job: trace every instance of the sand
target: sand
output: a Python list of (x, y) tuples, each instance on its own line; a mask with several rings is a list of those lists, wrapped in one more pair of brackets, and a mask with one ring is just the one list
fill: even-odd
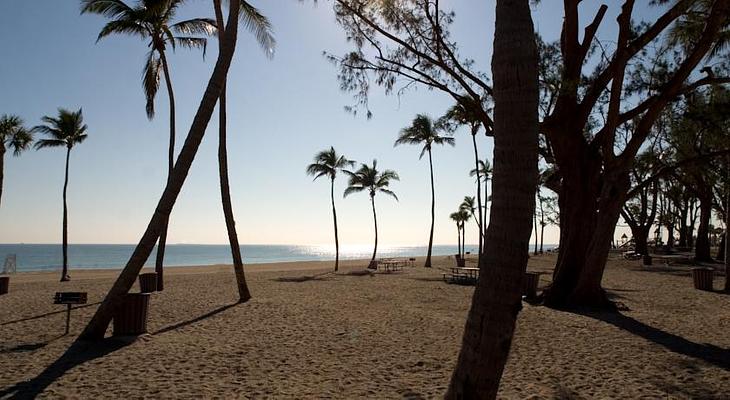
[[(254, 299), (238, 306), (231, 266), (168, 268), (165, 292), (153, 294), (148, 326), (150, 333), (130, 342), (108, 339), (89, 348), (68, 349), (119, 271), (71, 271), (73, 281), (63, 284), (56, 282), (58, 273), (21, 273), (12, 276), (9, 295), (0, 296), (0, 397), (83, 398), (376, 398), (442, 398), (455, 362), (473, 288), (444, 284), (440, 274), (455, 262), (440, 256), (434, 269), (407, 268), (402, 272), (370, 276), (326, 275), (299, 282), (288, 280), (325, 273), (332, 263), (320, 262), (273, 264), (247, 267), (247, 275)], [(563, 312), (524, 303), (515, 337), (499, 394), (500, 398), (703, 398), (730, 398), (730, 295), (693, 290), (688, 266), (657, 266), (645, 271), (637, 262), (612, 259), (603, 281), (613, 297), (628, 308), (619, 314)], [(64, 337), (64, 307), (51, 304), (54, 291), (88, 290), (90, 305), (73, 311), (71, 334)], [(550, 272), (555, 256), (547, 255), (530, 258), (530, 270)], [(362, 270), (367, 261), (345, 261), (343, 271)], [(541, 287), (548, 283), (548, 273), (541, 279)]]

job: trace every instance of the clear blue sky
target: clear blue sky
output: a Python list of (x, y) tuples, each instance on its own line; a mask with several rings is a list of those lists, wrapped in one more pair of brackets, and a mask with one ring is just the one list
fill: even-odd
[[(341, 54), (349, 48), (333, 16), (330, 1), (319, 1), (317, 6), (292, 0), (254, 1), (273, 23), (278, 43), (275, 59), (267, 60), (249, 35), (243, 32), (229, 76), (229, 161), (234, 206), (241, 243), (328, 244), (333, 240), (328, 181), (313, 181), (303, 172), (315, 152), (331, 145), (351, 159), (368, 162), (377, 157), (380, 167), (397, 170), (402, 180), (392, 185), (401, 202), (378, 195), (380, 243), (388, 245), (425, 245), (428, 237), (430, 195), (427, 160), (418, 161), (419, 149), (391, 146), (398, 132), (419, 112), (439, 116), (453, 103), (445, 95), (420, 88), (400, 98), (385, 96), (375, 88), (370, 103), (375, 116), (370, 120), (344, 113), (343, 106), (352, 102), (349, 94), (340, 92), (335, 68), (322, 57), (323, 50)], [(151, 123), (146, 117), (140, 79), (147, 44), (130, 37), (112, 37), (95, 44), (95, 39), (105, 20), (100, 16), (80, 15), (78, 2), (70, 0), (3, 1), (0, 28), (3, 61), (0, 65), (0, 113), (19, 114), (30, 125), (38, 124), (41, 116), (55, 114), (57, 107), (83, 108), (90, 138), (72, 151), (69, 195), (71, 243), (135, 243), (144, 230), (165, 183), (168, 132), (166, 91), (161, 87), (156, 106), (158, 115)], [(60, 243), (61, 203), (64, 155), (61, 149), (30, 150), (20, 157), (6, 157), (4, 193), (0, 213), (0, 243)], [(169, 243), (226, 243), (217, 174), (217, 121), (214, 117), (171, 217)], [(467, 131), (459, 131), (456, 148), (436, 148), (434, 154), (437, 197), (435, 244), (455, 243), (455, 228), (448, 217), (465, 195), (473, 195), (475, 187), (467, 172), (473, 167), (472, 148)], [(480, 70), (489, 71), (494, 19), (492, 1), (454, 0), (440, 3), (457, 11), (453, 34), (464, 54), (475, 59)], [(180, 49), (170, 59), (177, 104), (178, 143), (185, 137), (216, 56), (214, 41), (205, 60), (197, 53)], [(372, 219), (367, 194), (337, 198), (342, 244), (369, 244), (372, 240)], [(546, 0), (534, 13), (536, 27), (547, 40), (558, 38), (563, 9)], [(191, 1), (181, 11), (180, 18), (212, 15), (211, 1)], [(608, 38), (612, 32), (618, 7), (611, 2), (611, 9), (604, 23)], [(492, 140), (480, 136), (480, 153), (491, 158)], [(557, 229), (550, 228), (545, 243), (557, 243)], [(590, 18), (598, 3), (589, 1), (583, 17)], [(472, 223), (466, 241), (475, 243), (476, 229)], [(345, 178), (337, 180), (337, 192), (344, 190)]]

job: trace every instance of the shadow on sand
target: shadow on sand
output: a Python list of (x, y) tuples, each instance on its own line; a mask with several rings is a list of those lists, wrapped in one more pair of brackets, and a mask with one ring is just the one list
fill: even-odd
[(242, 304), (238, 302), (237, 302), (222, 306), (218, 308), (199, 316), (189, 320), (180, 322), (166, 327), (159, 330), (151, 334), (153, 335), (157, 335), (165, 333), (174, 330), (182, 328), (189, 325), (194, 324), (201, 321), (214, 316), (227, 310), (240, 304)]
[(280, 277), (273, 280), (279, 282), (299, 283), (311, 281), (323, 281), (328, 280), (327, 276), (333, 274), (333, 272), (327, 272), (319, 274), (313, 275), (309, 275), (293, 277)]
[(27, 344), (23, 344), (15, 346), (10, 348), (4, 349), (0, 349), (0, 354), (16, 353), (27, 352), (31, 352), (42, 348), (56, 340), (66, 336), (64, 333), (42, 342)]
[(62, 376), (68, 371), (88, 361), (104, 356), (117, 350), (129, 344), (129, 341), (124, 341), (112, 339), (107, 339), (97, 342), (74, 342), (61, 357), (47, 367), (36, 377), (27, 381), (20, 382), (10, 387), (0, 390), (0, 398), (6, 399), (34, 399), (56, 380)]
[(661, 346), (672, 352), (697, 359), (724, 369), (730, 369), (730, 349), (726, 349), (715, 346), (711, 344), (702, 344), (693, 342), (684, 338), (648, 325), (631, 317), (618, 313), (579, 311), (576, 313), (611, 324), (632, 334), (643, 338)]
[[(0, 326), (10, 325), (11, 324), (38, 319), (62, 313), (66, 313), (65, 307), (64, 309), (57, 311), (50, 312), (30, 317), (23, 318), (4, 322), (0, 323)], [(101, 302), (97, 302), (73, 307), (71, 311), (78, 309), (89, 307), (101, 304)]]

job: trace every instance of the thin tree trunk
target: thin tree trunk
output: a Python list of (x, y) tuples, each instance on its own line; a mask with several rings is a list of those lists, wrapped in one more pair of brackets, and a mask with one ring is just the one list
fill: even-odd
[(486, 238), (489, 247), (480, 264), (480, 277), (472, 301), (457, 363), (446, 395), (446, 399), (492, 399), (496, 397), (504, 367), (508, 357), (517, 316), (520, 309), (522, 282), (527, 263), (532, 225), (531, 217), (535, 207), (535, 190), (537, 181), (538, 95), (537, 50), (528, 0), (497, 0), (494, 48), (492, 63), (494, 87), (494, 188), (491, 219)]
[(374, 261), (377, 253), (378, 237), (377, 218), (374, 200), (374, 195), (371, 195), (371, 201), (374, 220), (374, 229), (375, 237), (373, 254), (371, 260), (372, 261)]
[(539, 196), (538, 195), (538, 199), (541, 216), (540, 214), (540, 250), (539, 249), (540, 254), (542, 254), (544, 249), (543, 247), (544, 243), (544, 230), (546, 225), (545, 223), (544, 216), (543, 199)]
[(465, 236), (465, 222), (462, 222), (462, 258), (464, 258), (466, 253), (465, 250), (466, 239)]
[(103, 338), (107, 328), (123, 295), (127, 293), (135, 281), (138, 274), (145, 262), (149, 257), (171, 211), (183, 185), (203, 137), (226, 79), (236, 45), (240, 0), (230, 0), (230, 9), (228, 17), (224, 42), (213, 71), (176, 164), (169, 184), (165, 187), (156, 209), (144, 233), (125, 267), (122, 271), (109, 292), (80, 336), (79, 340), (99, 340)]
[(488, 212), (489, 194), (488, 196), (489, 182), (489, 178), (485, 176), (485, 181), (484, 186), (485, 184), (484, 193), (485, 194), (484, 201), (484, 213), (483, 217), (482, 228), (484, 232), (482, 252), (487, 252), (486, 232), (488, 227), (487, 220), (489, 214)]
[(65, 175), (63, 191), (63, 211), (62, 234), (62, 245), (63, 261), (62, 272), (60, 281), (62, 282), (71, 280), (68, 273), (68, 220), (67, 197), (67, 192), (69, 173), (69, 164), (71, 147), (67, 147), (67, 150), (65, 166)]
[[(239, 297), (239, 302), (243, 303), (247, 301), (251, 298), (251, 294), (247, 285), (244, 270), (240, 246), (237, 234), (230, 192), (227, 156), (227, 134), (226, 83), (224, 83), (219, 100), (219, 146), (218, 151), (219, 171), (219, 175), (222, 205), (233, 262), (234, 272), (236, 279)], [(218, 35), (219, 51), (222, 51), (225, 29), (221, 5), (220, 0), (214, 0), (214, 6), (218, 31)]]
[(710, 192), (709, 194), (700, 198), (700, 220), (697, 232), (697, 238), (695, 248), (695, 257), (696, 261), (709, 262), (713, 261), (711, 256), (709, 234), (709, 228), (712, 210), (712, 196)]
[(459, 223), (458, 222), (456, 223), (457, 229), (457, 253), (460, 258), (461, 256), (461, 228)]
[(2, 197), (4, 178), (4, 161), (6, 150), (4, 144), (5, 143), (0, 142), (0, 206), (1, 204)]
[(483, 215), (481, 193), (481, 177), (479, 165), (479, 161), (478, 148), (476, 140), (476, 129), (472, 129), (472, 139), (475, 158), (475, 165), (477, 188), (477, 203), (479, 223), (479, 235), (478, 258), (478, 263), (481, 259), (483, 250), (484, 234), (485, 229)]
[(337, 272), (339, 263), (339, 249), (338, 230), (336, 210), (335, 206), (334, 189), (334, 177), (331, 180), (331, 199), (333, 215), (334, 225), (334, 231), (336, 251), (336, 255), (335, 266), (334, 271)]
[(435, 192), (433, 170), (431, 149), (429, 147), (428, 151), (430, 172), (431, 193), (432, 197), (431, 208), (431, 217), (432, 217), (430, 229), (429, 243), (427, 253), (427, 255), (424, 267), (431, 268), (431, 259), (433, 240), (434, 229), (435, 219)]
[[(166, 84), (169, 102), (169, 109), (170, 127), (168, 155), (168, 174), (167, 183), (169, 186), (174, 166), (174, 159), (176, 132), (175, 123), (175, 105), (174, 94), (170, 74), (166, 57), (164, 51), (159, 51), (161, 61)], [(164, 291), (164, 285), (163, 268), (166, 245), (167, 234), (169, 222), (169, 216), (165, 222), (164, 227), (160, 235), (157, 249), (156, 258), (155, 270), (157, 274), (157, 291)]]
[(534, 221), (534, 230), (535, 238), (533, 250), (533, 254), (537, 255), (538, 247), (538, 233), (537, 224), (538, 226), (537, 219), (537, 212), (535, 211), (533, 215)]

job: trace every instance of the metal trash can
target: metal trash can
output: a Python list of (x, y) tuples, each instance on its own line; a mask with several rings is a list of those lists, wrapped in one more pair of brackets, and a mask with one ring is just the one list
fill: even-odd
[(693, 281), (695, 289), (707, 291), (712, 291), (713, 287), (714, 269), (705, 267), (700, 268), (692, 268), (692, 273)]
[(154, 273), (144, 273), (139, 275), (139, 279), (140, 291), (142, 293), (151, 293), (157, 291), (157, 274), (153, 272)]
[(136, 336), (147, 332), (147, 319), (148, 315), (150, 294), (146, 293), (131, 293), (124, 295), (121, 303), (115, 314), (113, 324), (113, 336)]
[(0, 276), (0, 295), (7, 294), (9, 290), (9, 278), (11, 277), (5, 276)]

